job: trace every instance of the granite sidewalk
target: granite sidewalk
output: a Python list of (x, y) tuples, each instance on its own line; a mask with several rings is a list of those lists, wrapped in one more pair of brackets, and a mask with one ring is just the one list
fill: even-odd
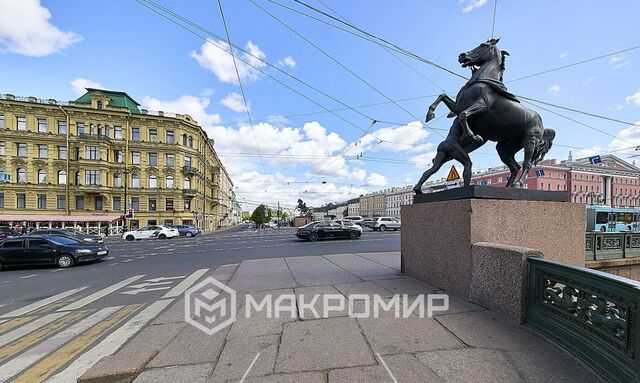
[[(233, 324), (209, 336), (184, 321), (184, 300), (177, 301), (115, 354), (103, 359), (80, 378), (79, 383), (132, 382), (139, 383), (162, 382), (330, 382), (367, 382), (601, 382), (592, 371), (568, 354), (533, 331), (484, 308), (450, 296), (448, 311), (436, 312), (432, 318), (421, 318), (415, 312), (405, 318), (395, 318), (393, 312), (383, 313), (377, 318), (350, 318), (348, 310), (334, 311), (326, 318), (317, 318), (297, 304), (295, 317), (268, 318), (263, 314), (247, 318), (239, 315)], [(445, 292), (401, 274), (399, 253), (361, 253), (306, 257), (278, 258), (243, 261), (240, 265), (223, 265), (211, 275), (239, 292), (259, 298), (267, 294), (291, 294), (309, 296), (313, 294), (376, 294), (389, 300), (394, 294), (419, 295)], [(244, 301), (240, 298), (237, 311), (244, 312)], [(321, 298), (313, 307), (322, 309)]]

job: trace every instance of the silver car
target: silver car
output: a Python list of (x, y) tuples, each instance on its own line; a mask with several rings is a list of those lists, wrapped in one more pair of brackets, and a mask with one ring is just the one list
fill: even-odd
[(373, 219), (369, 226), (371, 228), (375, 231), (395, 230), (399, 230), (401, 227), (401, 223), (400, 219), (392, 217), (378, 217)]

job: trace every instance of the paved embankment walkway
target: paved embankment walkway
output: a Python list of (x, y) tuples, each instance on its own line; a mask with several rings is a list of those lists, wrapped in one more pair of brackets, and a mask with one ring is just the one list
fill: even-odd
[[(209, 336), (184, 321), (184, 300), (179, 301), (163, 313), (118, 352), (100, 361), (81, 378), (80, 382), (240, 382), (388, 382), (595, 382), (600, 381), (591, 371), (568, 354), (526, 327), (518, 325), (492, 312), (457, 298), (450, 297), (448, 311), (436, 311), (433, 318), (420, 318), (415, 311), (406, 318), (394, 318), (393, 312), (381, 313), (379, 318), (351, 318), (347, 309), (331, 312), (329, 317), (318, 319), (299, 301), (294, 303), (294, 317), (269, 318), (263, 313), (247, 318), (240, 314), (233, 324)], [(277, 258), (244, 261), (239, 265), (224, 265), (211, 275), (236, 290), (238, 294), (238, 313), (244, 312), (246, 300), (242, 298), (249, 293), (257, 300), (266, 295), (303, 294), (308, 304), (312, 294), (377, 294), (388, 301), (395, 293), (409, 296), (444, 292), (399, 273), (399, 253), (361, 253), (311, 257)], [(321, 298), (312, 306), (321, 312), (323, 304)]]

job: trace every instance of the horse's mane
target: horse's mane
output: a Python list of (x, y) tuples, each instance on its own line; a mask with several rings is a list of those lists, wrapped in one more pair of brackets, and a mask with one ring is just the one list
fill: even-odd
[(501, 55), (500, 72), (500, 80), (502, 83), (503, 79), (503, 74), (505, 70), (506, 66), (505, 67), (506, 60), (506, 56), (509, 54), (505, 51), (500, 51)]

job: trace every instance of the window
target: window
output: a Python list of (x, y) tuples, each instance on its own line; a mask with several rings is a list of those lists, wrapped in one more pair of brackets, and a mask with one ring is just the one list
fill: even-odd
[(41, 184), (45, 184), (46, 182), (46, 170), (42, 169), (38, 170), (38, 183)]
[(174, 133), (173, 131), (167, 131), (166, 134), (166, 143), (169, 144), (174, 144), (175, 140)]
[(156, 211), (157, 209), (157, 200), (154, 198), (149, 198), (148, 203), (148, 210), (151, 211)]
[(157, 176), (153, 175), (150, 175), (149, 178), (149, 188), (157, 188)]
[(139, 211), (139, 197), (132, 197), (131, 200), (131, 208), (135, 211)]
[(57, 124), (58, 130), (58, 134), (67, 134), (67, 125), (66, 121), (58, 121)]
[[(175, 155), (173, 154), (167, 154), (166, 157), (166, 165), (169, 167), (173, 167), (175, 164)], [(4, 154), (2, 153), (0, 152), (0, 154)]]
[(157, 142), (157, 129), (149, 129), (149, 141), (152, 142)]
[(27, 181), (26, 170), (22, 168), (19, 168), (17, 171), (17, 182), (20, 183), (26, 183)]
[(4, 114), (0, 113), (0, 129), (4, 128), (5, 127), (5, 123)]
[(122, 139), (122, 126), (114, 126), (114, 138), (117, 139)]
[(120, 173), (115, 173), (113, 176), (113, 186), (116, 187), (121, 187), (122, 185), (122, 177)]
[(67, 175), (65, 170), (61, 170), (59, 171), (58, 172), (58, 184), (62, 185), (67, 183)]
[(22, 193), (18, 193), (17, 195), (16, 193), (16, 208), (19, 209), (25, 209), (26, 207), (26, 194)]
[(173, 211), (174, 209), (173, 198), (167, 198), (166, 201), (166, 211)]
[(17, 153), (18, 157), (26, 157), (27, 155), (27, 145), (24, 143), (18, 143), (16, 144), (17, 148)]
[(158, 154), (156, 153), (149, 153), (149, 165), (152, 166), (157, 166), (158, 164)]
[(139, 188), (140, 186), (140, 178), (138, 174), (137, 173), (133, 173), (132, 176), (131, 188)]
[(184, 180), (184, 189), (191, 189), (191, 181), (189, 177), (185, 177)]
[(99, 100), (97, 102), (97, 109), (103, 109), (103, 101)]
[(47, 158), (47, 145), (40, 144), (42, 145), (38, 145), (38, 157), (41, 158)]
[(84, 196), (76, 196), (76, 210), (84, 210)]
[(86, 149), (86, 155), (85, 159), (90, 160), (99, 160), (100, 158), (100, 152), (99, 147), (95, 146), (87, 146)]
[(140, 139), (140, 128), (132, 128), (132, 140), (135, 141), (139, 141)]
[(85, 134), (85, 127), (83, 122), (77, 122), (77, 133), (78, 135), (82, 135)]
[(94, 202), (94, 206), (96, 211), (100, 211), (103, 210), (103, 197), (101, 196), (96, 196)]
[(114, 159), (116, 163), (123, 163), (124, 161), (124, 154), (122, 150), (114, 150)]
[(132, 164), (140, 164), (140, 152), (132, 152)]
[(184, 210), (186, 211), (190, 211), (191, 207), (190, 209), (191, 204), (191, 200), (187, 199), (188, 200), (184, 200)]
[(64, 195), (57, 195), (57, 209), (65, 209), (66, 207), (66, 196)]
[(44, 118), (39, 118), (37, 119), (38, 125), (38, 132), (41, 133), (46, 133), (47, 131), (47, 120)]
[(114, 211), (118, 211), (122, 209), (121, 204), (121, 197), (113, 197), (113, 209)]
[(182, 139), (182, 144), (185, 146), (187, 146), (187, 135), (185, 134), (183, 134)]
[(46, 194), (38, 194), (37, 201), (37, 208), (40, 209), (46, 209)]
[(16, 119), (16, 128), (17, 130), (26, 131), (26, 117), (22, 116), (17, 116)]
[(80, 185), (80, 173), (78, 170), (75, 174), (75, 185)]
[(190, 136), (188, 138), (188, 146), (191, 148), (193, 148), (193, 138), (194, 137)]
[(166, 179), (166, 187), (169, 188), (173, 188), (174, 186), (174, 177), (172, 176), (167, 176)]
[(0, 193), (0, 208), (4, 208), (4, 193)]
[(188, 166), (191, 167), (191, 157), (189, 156), (185, 156), (184, 159), (184, 166)]
[(5, 147), (5, 142), (1, 142), (0, 140), (0, 155), (5, 155), (6, 145)]
[(59, 146), (57, 147), (58, 153), (58, 159), (65, 160), (67, 159), (67, 147), (65, 146)]
[(99, 171), (97, 170), (85, 170), (85, 184), (88, 185), (98, 185), (99, 183)]

